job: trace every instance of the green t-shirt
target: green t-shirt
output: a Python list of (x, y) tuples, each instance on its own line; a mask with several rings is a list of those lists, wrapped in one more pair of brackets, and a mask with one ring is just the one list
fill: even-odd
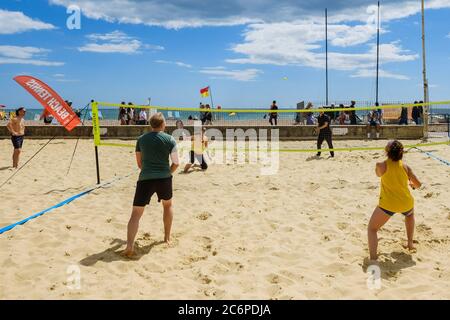
[(172, 177), (170, 170), (169, 158), (172, 153), (177, 151), (175, 138), (163, 132), (150, 132), (139, 137), (136, 146), (136, 152), (141, 152), (142, 160), (142, 169), (140, 174), (139, 181), (161, 179), (169, 178)]

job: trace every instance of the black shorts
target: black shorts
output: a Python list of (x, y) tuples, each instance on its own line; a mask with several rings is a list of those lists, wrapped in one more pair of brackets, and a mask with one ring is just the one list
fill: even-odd
[(208, 168), (208, 166), (203, 155), (199, 155), (194, 153), (196, 152), (192, 151), (190, 153), (190, 164), (194, 164), (196, 159), (198, 161), (200, 165), (203, 170), (207, 170)]
[[(380, 208), (381, 210), (388, 215), (392, 217), (397, 213), (381, 208), (380, 206)], [(401, 214), (405, 216), (405, 217), (409, 217), (410, 216), (414, 213), (414, 209), (411, 210), (407, 212)]]
[(24, 136), (12, 136), (11, 139), (13, 145), (15, 150), (19, 149), (22, 149), (24, 138)]
[(162, 202), (160, 201), (163, 200), (167, 201), (172, 199), (173, 194), (172, 185), (172, 177), (168, 178), (151, 180), (138, 181), (134, 199), (133, 206), (140, 207), (144, 207), (148, 205), (154, 193), (156, 193), (158, 197), (158, 202)]

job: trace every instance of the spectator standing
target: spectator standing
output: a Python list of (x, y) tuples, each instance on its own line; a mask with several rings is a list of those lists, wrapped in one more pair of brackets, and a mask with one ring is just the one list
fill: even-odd
[(422, 101), (418, 102), (420, 103), (419, 110), (419, 115), (421, 122), (422, 123), (423, 123), (424, 117), (424, 111), (423, 106), (424, 102)]
[(206, 106), (207, 113), (206, 111), (205, 114), (205, 125), (212, 125), (212, 116), (211, 107), (208, 103)]
[(129, 107), (127, 109), (127, 125), (131, 125), (133, 124), (134, 114), (133, 103), (129, 102), (128, 105)]
[(419, 111), (418, 101), (415, 101), (414, 103), (414, 107), (412, 109), (412, 118), (416, 125), (419, 125), (420, 123), (420, 109)]
[[(278, 124), (278, 113), (274, 112), (272, 113), (270, 113), (269, 121), (272, 126), (277, 126)], [(277, 102), (275, 101), (273, 101), (272, 106), (271, 104), (270, 110), (278, 110)]]
[[(315, 125), (315, 121), (313, 116), (313, 112), (309, 112), (307, 113), (306, 114), (306, 125)], [(306, 107), (306, 108), (304, 109), (309, 110), (313, 108), (313, 104), (310, 102), (309, 102)]]
[(202, 125), (204, 125), (206, 121), (206, 112), (203, 111), (207, 108), (206, 107), (203, 103), (200, 103), (200, 108), (201, 110), (200, 115), (200, 119), (202, 123)]
[(402, 107), (401, 111), (401, 115), (399, 119), (399, 125), (408, 125), (408, 109), (406, 107)]
[[(357, 125), (357, 121), (356, 110), (351, 110), (350, 113), (350, 117), (349, 115), (350, 120), (350, 124), (353, 125)], [(351, 105), (350, 108), (356, 108), (356, 103), (355, 101), (351, 101)]]
[(138, 121), (138, 125), (146, 125), (147, 123), (147, 112), (143, 109), (141, 109), (139, 113)]

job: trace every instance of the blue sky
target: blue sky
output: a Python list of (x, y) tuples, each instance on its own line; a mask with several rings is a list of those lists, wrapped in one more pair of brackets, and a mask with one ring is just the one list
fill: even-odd
[[(76, 106), (84, 106), (93, 98), (101, 101), (145, 103), (149, 96), (156, 105), (187, 107), (197, 106), (201, 100), (199, 90), (210, 84), (216, 105), (232, 108), (266, 108), (275, 98), (282, 107), (294, 107), (299, 100), (324, 101), (325, 95), (323, 8), (330, 7), (330, 100), (375, 100), (375, 80), (374, 76), (376, 32), (372, 17), (375, 1), (358, 0), (332, 1), (314, 1), (266, 0), (263, 7), (255, 1), (233, 0), (221, 2), (219, 8), (216, 1), (189, 2), (178, 0), (121, 0), (113, 4), (105, 0), (3, 0), (0, 5), (0, 103), (12, 107), (24, 105), (30, 108), (39, 105), (11, 79), (16, 75), (27, 74), (35, 76), (46, 82), (65, 98), (74, 101)], [(405, 101), (421, 99), (423, 95), (422, 82), (420, 0), (382, 1), (382, 15), (380, 101), (400, 100)], [(432, 100), (448, 100), (450, 49), (450, 0), (428, 0), (427, 5), (427, 32), (428, 68)], [(78, 4), (82, 12), (80, 30), (68, 30), (66, 7), (71, 4)]]

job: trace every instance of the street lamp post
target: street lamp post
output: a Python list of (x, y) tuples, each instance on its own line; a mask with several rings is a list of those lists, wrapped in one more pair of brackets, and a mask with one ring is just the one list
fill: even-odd
[(424, 100), (425, 104), (424, 109), (424, 126), (423, 130), (424, 138), (427, 139), (428, 137), (429, 114), (429, 110), (430, 108), (428, 104), (429, 102), (429, 89), (426, 68), (426, 54), (425, 31), (425, 5), (424, 0), (421, 0), (422, 8), (422, 40), (423, 62), (423, 73), (424, 95)]

